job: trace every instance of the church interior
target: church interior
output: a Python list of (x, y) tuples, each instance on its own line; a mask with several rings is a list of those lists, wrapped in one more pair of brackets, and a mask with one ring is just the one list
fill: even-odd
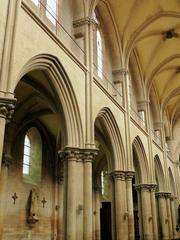
[(180, 32), (180, 0), (175, 0), (0, 0), (0, 182), (0, 240), (176, 240), (180, 239)]

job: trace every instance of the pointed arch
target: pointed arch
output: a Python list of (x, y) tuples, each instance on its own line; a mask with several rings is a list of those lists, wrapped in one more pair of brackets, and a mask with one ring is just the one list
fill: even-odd
[[(66, 126), (66, 145), (72, 147), (84, 147), (84, 142), (83, 131), (80, 113), (77, 102), (75, 94), (69, 78), (58, 58), (52, 55), (48, 54), (39, 54), (30, 59), (24, 66), (21, 71), (18, 77), (17, 82), (21, 80), (23, 76), (30, 72), (35, 70), (39, 70), (45, 72), (48, 77), (49, 84), (52, 86), (53, 92), (57, 99), (57, 113), (62, 113), (63, 110)], [(12, 92), (16, 91), (12, 88)]]
[(165, 176), (161, 162), (159, 156), (157, 154), (154, 156), (154, 160), (155, 170), (156, 178), (158, 186), (158, 190), (161, 192), (165, 191)]
[(118, 68), (122, 68), (123, 64), (122, 53), (122, 47), (120, 38), (118, 30), (115, 19), (114, 18), (113, 12), (109, 3), (107, 0), (93, 0), (90, 5), (88, 15), (91, 19), (96, 8), (101, 8), (100, 14), (101, 16), (101, 12), (106, 13), (107, 18), (103, 18), (103, 22), (105, 23), (105, 29), (106, 29), (112, 32), (111, 33), (110, 36), (108, 33), (108, 37), (111, 48), (111, 53), (113, 62), (112, 64), (114, 69), (112, 70), (117, 70)]
[(149, 165), (148, 162), (144, 147), (142, 142), (139, 136), (136, 136), (134, 140), (133, 139), (132, 148), (134, 155), (134, 167), (137, 172), (138, 176), (139, 183), (147, 183), (150, 177)]
[(101, 109), (99, 113), (96, 118), (96, 121), (99, 120), (104, 132), (103, 132), (107, 137), (109, 140), (111, 144), (112, 150), (112, 157), (113, 162), (111, 165), (112, 170), (125, 170), (125, 153), (122, 139), (119, 128), (115, 119), (110, 109), (106, 107), (102, 109)]

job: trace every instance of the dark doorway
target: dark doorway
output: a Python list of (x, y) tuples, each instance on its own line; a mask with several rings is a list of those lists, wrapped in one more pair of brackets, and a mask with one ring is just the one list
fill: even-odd
[(111, 202), (102, 202), (102, 208), (100, 210), (100, 215), (101, 231), (101, 240), (112, 240), (112, 236), (111, 219)]

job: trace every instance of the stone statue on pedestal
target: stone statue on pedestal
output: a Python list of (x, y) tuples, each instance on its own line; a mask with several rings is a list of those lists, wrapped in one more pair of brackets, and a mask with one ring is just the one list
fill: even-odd
[(37, 215), (38, 209), (38, 196), (36, 191), (37, 190), (33, 188), (30, 192), (29, 205), (29, 211), (27, 221), (30, 224), (34, 224), (39, 221), (38, 214)]

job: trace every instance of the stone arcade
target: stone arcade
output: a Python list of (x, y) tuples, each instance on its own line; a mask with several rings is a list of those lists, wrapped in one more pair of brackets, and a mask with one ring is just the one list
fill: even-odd
[(180, 0), (13, 0), (0, 0), (0, 155), (0, 240), (161, 240), (180, 239), (180, 122)]

